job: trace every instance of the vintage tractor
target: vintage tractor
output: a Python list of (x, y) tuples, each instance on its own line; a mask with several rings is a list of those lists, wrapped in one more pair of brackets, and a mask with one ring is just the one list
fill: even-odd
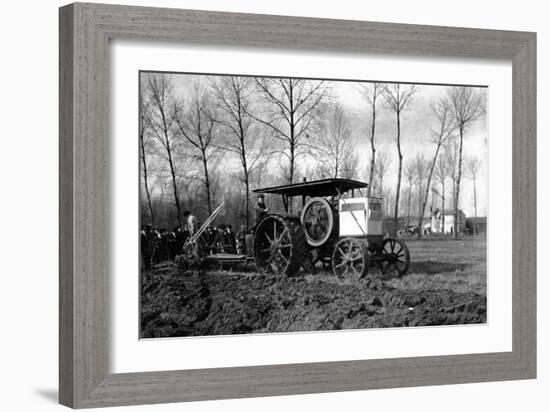
[[(261, 219), (256, 225), (253, 236), (253, 252), (255, 265), (259, 271), (287, 275), (294, 275), (302, 268), (309, 272), (319, 261), (327, 269), (331, 268), (337, 277), (356, 280), (366, 275), (369, 267), (377, 266), (386, 274), (401, 276), (407, 272), (410, 262), (410, 256), (408, 248), (402, 240), (390, 237), (384, 237), (382, 227), (382, 198), (362, 196), (361, 190), (367, 187), (366, 183), (348, 179), (332, 178), (280, 186), (256, 189), (255, 193), (281, 195), (285, 212), (269, 214)], [(298, 216), (289, 213), (289, 204), (292, 198), (301, 197), (302, 209)], [(356, 190), (360, 196), (356, 197)]]

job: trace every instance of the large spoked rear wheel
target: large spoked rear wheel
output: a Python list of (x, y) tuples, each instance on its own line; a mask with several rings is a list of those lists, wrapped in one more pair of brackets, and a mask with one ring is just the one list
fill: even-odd
[(343, 238), (337, 242), (334, 248), (332, 256), (332, 268), (334, 275), (344, 280), (350, 280), (355, 281), (360, 279), (367, 274), (369, 263), (369, 258), (366, 241), (362, 239), (350, 238)]
[(306, 246), (305, 236), (298, 217), (286, 217), (275, 215), (269, 215), (262, 219), (256, 227), (254, 238), (254, 257), (256, 266), (258, 270), (264, 273), (271, 273), (286, 276), (291, 276), (297, 274), (305, 258)]
[(382, 243), (380, 251), (381, 265), (382, 272), (387, 275), (391, 275), (400, 277), (407, 273), (410, 263), (410, 255), (409, 250), (405, 243), (401, 240), (392, 238), (386, 238)]

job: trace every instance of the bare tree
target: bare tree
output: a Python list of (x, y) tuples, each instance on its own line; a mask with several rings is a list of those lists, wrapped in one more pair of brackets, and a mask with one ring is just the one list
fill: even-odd
[(359, 87), (370, 109), (371, 116), (370, 123), (370, 128), (368, 131), (368, 136), (371, 150), (370, 167), (369, 165), (368, 181), (367, 196), (371, 196), (371, 190), (373, 181), (376, 157), (375, 136), (376, 128), (377, 106), (377, 100), (384, 90), (385, 86), (383, 83), (375, 83), (360, 84)]
[(274, 137), (281, 143), (282, 147), (278, 152), (288, 160), (288, 174), (287, 179), (288, 183), (294, 183), (297, 158), (307, 153), (309, 133), (317, 116), (317, 110), (328, 94), (328, 88), (326, 82), (289, 78), (270, 79), (266, 78), (256, 78), (255, 82), (257, 87), (267, 104), (265, 116), (259, 116), (249, 113), (249, 115), (272, 130)]
[(144, 78), (144, 98), (148, 100), (150, 105), (150, 127), (153, 134), (161, 149), (158, 152), (159, 156), (167, 162), (172, 185), (172, 190), (177, 216), (178, 225), (182, 225), (181, 216), (181, 208), (176, 170), (176, 164), (175, 153), (177, 149), (177, 138), (175, 132), (175, 125), (177, 114), (177, 108), (173, 93), (173, 85), (169, 75), (161, 74), (153, 74), (149, 73)]
[(423, 207), (423, 193), (426, 186), (426, 180), (428, 172), (428, 162), (426, 158), (423, 153), (418, 153), (414, 159), (414, 169), (416, 176), (415, 180), (417, 185), (418, 206), (417, 213), (418, 211), (417, 236), (421, 238), (422, 227), (424, 216), (425, 211)]
[(441, 196), (441, 214), (442, 224), (441, 222), (442, 233), (444, 233), (445, 227), (445, 197), (446, 193), (445, 189), (446, 181), (449, 176), (449, 169), (446, 158), (445, 153), (437, 159), (437, 164), (434, 172), (435, 178), (441, 186), (441, 193), (437, 193)]
[(341, 169), (340, 177), (348, 179), (355, 179), (357, 176), (357, 172), (358, 156), (353, 151), (349, 156), (345, 157)]
[(150, 132), (151, 123), (149, 106), (144, 99), (140, 99), (140, 112), (139, 135), (140, 150), (141, 170), (148, 208), (152, 226), (155, 227), (155, 216), (152, 204), (151, 195), (151, 191), (149, 185), (149, 179), (147, 154), (152, 143), (152, 140)]
[(408, 109), (412, 100), (413, 95), (418, 91), (418, 87), (415, 85), (405, 85), (397, 83), (395, 84), (389, 84), (384, 88), (383, 95), (388, 105), (394, 112), (396, 116), (396, 142), (398, 158), (398, 166), (397, 183), (394, 210), (394, 236), (398, 229), (399, 207), (399, 201), (401, 185), (402, 171), (403, 156), (401, 148), (401, 114)]
[(254, 79), (247, 77), (224, 76), (211, 80), (211, 86), (219, 113), (215, 120), (228, 133), (222, 144), (223, 149), (234, 154), (238, 157), (242, 170), (242, 180), (245, 190), (245, 213), (246, 231), (249, 227), (250, 217), (250, 175), (270, 145), (257, 134), (253, 134), (253, 126), (254, 120), (250, 115), (252, 109), (254, 86)]
[(343, 176), (344, 172), (349, 174), (351, 171), (346, 169), (350, 169), (351, 165), (350, 161), (353, 157), (353, 146), (351, 140), (352, 135), (348, 120), (345, 115), (341, 104), (335, 104), (330, 110), (330, 116), (326, 126), (321, 131), (316, 142), (312, 147), (311, 153), (321, 166), (322, 171), (330, 176), (335, 178)]
[[(456, 187), (458, 172), (458, 167), (459, 147), (458, 138), (451, 137), (445, 146), (445, 152), (446, 165), (448, 170), (448, 174), (452, 181), (452, 203), (453, 211), (458, 210), (458, 202), (456, 196)], [(455, 232), (456, 228), (454, 222), (453, 224), (452, 231)]]
[(416, 173), (414, 161), (408, 160), (410, 161), (405, 162), (404, 171), (405, 178), (407, 181), (408, 186), (407, 209), (407, 227), (411, 226), (410, 225), (411, 211), (411, 200), (413, 184), (415, 183)]
[(477, 216), (477, 193), (476, 182), (481, 166), (481, 161), (478, 157), (473, 157), (468, 159), (466, 163), (466, 172), (468, 176), (473, 182), (473, 186), (474, 216), (474, 220), (473, 235), (476, 236)]
[(378, 190), (376, 191), (379, 196), (383, 196), (384, 192), (384, 180), (387, 172), (391, 164), (391, 160), (388, 151), (384, 150), (385, 149), (380, 149), (378, 155), (376, 159), (374, 173), (377, 179), (378, 183)]
[(458, 210), (463, 158), (463, 146), (464, 136), (468, 128), (472, 122), (481, 118), (484, 114), (484, 108), (482, 95), (475, 89), (471, 87), (453, 87), (448, 90), (448, 97), (453, 111), (454, 119), (459, 135), (458, 173), (456, 179), (454, 233), (455, 240), (458, 236), (458, 231), (459, 209)]
[[(423, 198), (419, 195), (421, 199), (421, 207), (419, 217), (419, 230), (421, 226), (430, 191), (431, 182), (434, 171), (442, 145), (451, 137), (455, 129), (452, 114), (452, 109), (448, 99), (442, 97), (436, 104), (432, 105), (432, 110), (435, 121), (434, 126), (431, 132), (431, 141), (436, 146), (432, 160), (429, 166), (429, 170)], [(422, 235), (421, 230), (420, 229), (418, 235), (419, 239)]]
[(188, 110), (184, 110), (183, 105), (180, 104), (177, 113), (176, 122), (178, 129), (178, 135), (190, 146), (189, 157), (200, 164), (201, 172), (198, 178), (204, 186), (208, 214), (212, 214), (212, 185), (211, 178), (210, 161), (216, 150), (215, 141), (215, 132), (214, 127), (215, 123), (210, 102), (208, 96), (197, 81), (193, 88), (193, 93)]

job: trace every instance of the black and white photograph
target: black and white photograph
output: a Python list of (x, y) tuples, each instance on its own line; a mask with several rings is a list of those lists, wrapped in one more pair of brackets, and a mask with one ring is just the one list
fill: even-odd
[(140, 338), (154, 338), (476, 324), (487, 323), (488, 126), (486, 112), (488, 88), (483, 85), (415, 84), (405, 82), (226, 75), (222, 74), (139, 71), (139, 90), (140, 260)]
[(543, 2), (399, 0), (381, 2), (290, 0), (265, 2), (244, 0), (76, 1), (3, 2), (3, 107), (2, 298), (2, 411), (60, 412), (64, 409), (127, 412), (267, 412), (404, 411), (408, 412), (547, 411), (550, 388), (550, 303), (545, 250), (550, 248), (550, 219), (544, 211), (550, 200), (549, 124), (550, 94), (550, 26)]

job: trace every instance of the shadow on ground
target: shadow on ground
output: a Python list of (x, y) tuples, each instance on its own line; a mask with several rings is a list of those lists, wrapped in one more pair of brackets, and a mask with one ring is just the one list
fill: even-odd
[(58, 404), (59, 400), (58, 390), (54, 389), (38, 389), (34, 392), (42, 398), (50, 402)]

